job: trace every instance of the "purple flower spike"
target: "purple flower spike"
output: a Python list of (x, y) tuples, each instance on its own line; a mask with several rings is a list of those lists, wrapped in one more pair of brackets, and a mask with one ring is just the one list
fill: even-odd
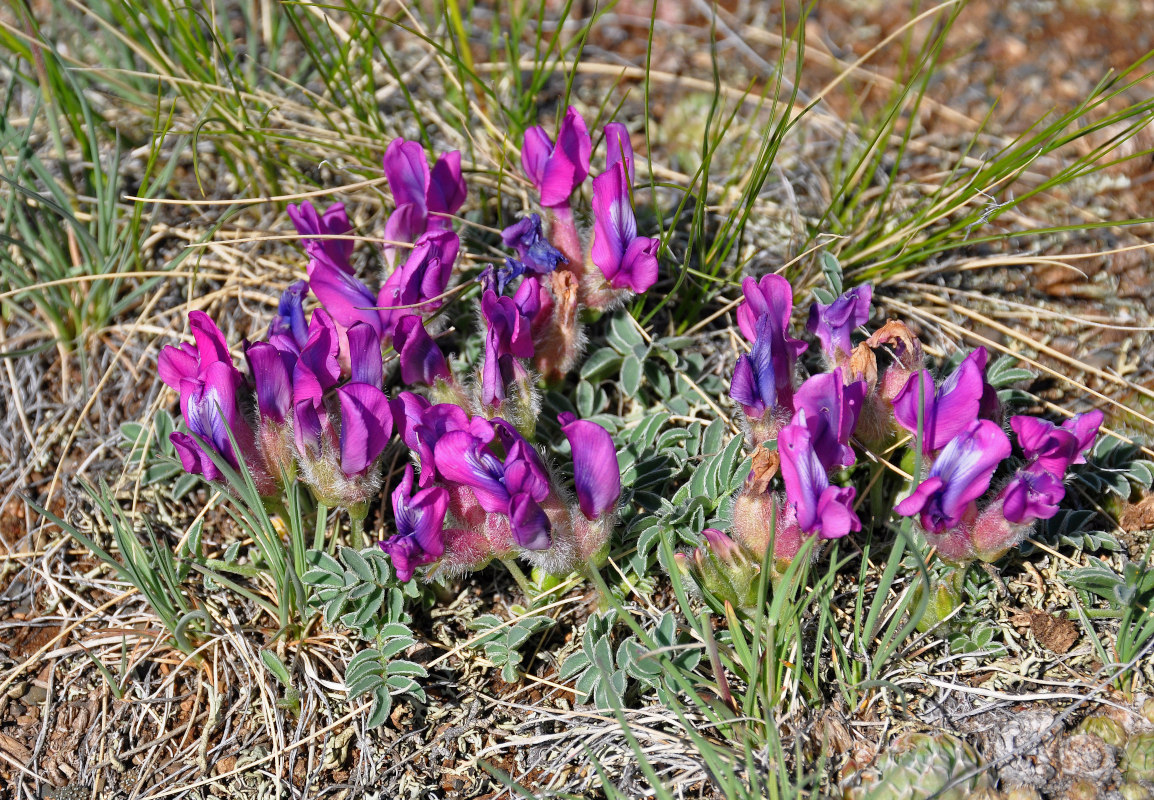
[(196, 310), (189, 313), (189, 324), (194, 340), (194, 344), (184, 343), (178, 346), (165, 346), (158, 357), (158, 373), (164, 383), (176, 391), (180, 391), (182, 381), (188, 378), (202, 377), (209, 366), (214, 363), (221, 362), (233, 363), (223, 334), (211, 319), (202, 311)]
[(625, 165), (630, 184), (635, 183), (634, 155), (630, 137), (624, 124), (618, 123), (610, 123), (605, 126), (604, 131), (606, 147), (606, 172), (611, 171), (616, 163), (621, 163)]
[(840, 538), (852, 531), (861, 531), (861, 523), (852, 507), (856, 489), (831, 486), (826, 472), (813, 448), (811, 434), (807, 429), (791, 423), (781, 430), (778, 440), (782, 476), (785, 484), (787, 500), (796, 511), (798, 527), (806, 534), (815, 534), (824, 539)]
[(436, 562), (445, 552), (444, 522), (449, 502), (448, 492), (439, 486), (422, 489), (413, 494), (413, 466), (407, 466), (403, 479), (392, 493), (392, 503), (398, 533), (379, 545), (389, 555), (400, 581), (411, 580), (415, 568)]
[(644, 292), (656, 282), (658, 274), (657, 253), (660, 247), (660, 239), (638, 236), (636, 221), (629, 192), (628, 178), (623, 164), (619, 162), (593, 180), (594, 235), (590, 258), (600, 270), (611, 287), (618, 290), (626, 289), (638, 293)]
[[(908, 431), (916, 434), (917, 428), (920, 383), (924, 398), (922, 452), (931, 453), (942, 448), (978, 417), (986, 385), (980, 363), (981, 357), (971, 353), (936, 390), (928, 370), (922, 370), (911, 377), (894, 399), (893, 404), (896, 421)], [(985, 352), (982, 347), (974, 353)]]
[(362, 383), (349, 383), (337, 389), (340, 407), (341, 428), (339, 437), (341, 470), (349, 477), (365, 474), (387, 445), (392, 432), (393, 421), (388, 399), (378, 387)]
[[(536, 214), (532, 214), (503, 229), (501, 235), (504, 246), (516, 249), (519, 258), (524, 267), (538, 274), (550, 273), (561, 263), (567, 263), (565, 256), (549, 242), (543, 233), (541, 218)], [(504, 293), (502, 288), (498, 293)]]
[(761, 318), (758, 323), (759, 335), (755, 340), (750, 354), (740, 356), (736, 364), (731, 385), (730, 397), (740, 404), (748, 417), (757, 420), (778, 405), (778, 382), (773, 355), (772, 319), (767, 315)]
[(1028, 416), (1012, 416), (1010, 423), (1027, 458), (1030, 462), (1028, 469), (1035, 472), (1040, 471), (1062, 478), (1070, 465), (1085, 462), (1085, 453), (1092, 445), (1104, 416), (1099, 409), (1072, 417), (1060, 427), (1042, 419)]
[(585, 179), (589, 172), (592, 142), (584, 121), (575, 108), (570, 106), (561, 124), (555, 146), (541, 126), (528, 129), (525, 134), (522, 150), (522, 165), (525, 172), (539, 190), (541, 206), (549, 208), (567, 205), (571, 194)]
[(280, 351), (273, 344), (261, 342), (250, 345), (245, 352), (257, 398), (258, 410), (262, 420), (267, 419), (279, 425), (284, 423), (291, 412), (293, 396), (291, 378), (297, 358), (291, 354)]
[(394, 331), (393, 345), (399, 354), (402, 381), (409, 384), (433, 385), (437, 379), (450, 380), (451, 374), (443, 353), (426, 331), (419, 315), (408, 315), (399, 320)]
[(591, 421), (579, 420), (571, 413), (564, 413), (558, 416), (564, 434), (570, 443), (574, 465), (574, 481), (580, 509), (587, 519), (596, 520), (615, 508), (621, 493), (621, 480), (616, 451), (612, 437), (603, 427)]
[(277, 314), (270, 323), (268, 331), (268, 339), (277, 349), (295, 355), (299, 355), (301, 348), (306, 344), (308, 336), (308, 327), (303, 308), (303, 299), (308, 294), (309, 286), (308, 281), (297, 281), (285, 289), (279, 301)]
[(310, 238), (316, 236), (343, 236), (351, 233), (352, 227), (342, 203), (333, 204), (323, 214), (319, 214), (310, 201), (304, 201), (298, 206), (290, 204), (286, 209), (297, 231), (303, 238), (303, 247), (310, 258), (323, 261), (351, 275), (353, 271), (350, 261), (356, 242), (349, 239), (324, 239)]
[(836, 361), (840, 353), (843, 358), (852, 351), (851, 332), (868, 321), (871, 313), (872, 287), (868, 284), (847, 291), (827, 306), (817, 303), (812, 306), (806, 328), (820, 339), (823, 351)]
[(904, 516), (919, 515), (919, 521), (923, 529), (934, 534), (941, 534), (956, 527), (974, 513), (973, 502), (988, 489), (992, 475), (1001, 461), (1009, 455), (1011, 449), (1009, 439), (998, 425), (988, 420), (973, 420), (946, 445), (935, 461), (926, 480), (921, 483), (912, 494), (896, 506), (897, 513)]
[(1057, 513), (1059, 504), (1065, 495), (1065, 488), (1061, 478), (1047, 472), (1036, 473), (1028, 470), (1019, 470), (1001, 494), (1003, 505), (1002, 511), (1005, 519), (1015, 524), (1029, 523), (1037, 519), (1049, 519)]
[(852, 465), (856, 459), (849, 441), (856, 427), (868, 388), (865, 380), (859, 380), (845, 386), (839, 371), (811, 376), (798, 390), (794, 398), (794, 406), (812, 436), (812, 446), (825, 470)]

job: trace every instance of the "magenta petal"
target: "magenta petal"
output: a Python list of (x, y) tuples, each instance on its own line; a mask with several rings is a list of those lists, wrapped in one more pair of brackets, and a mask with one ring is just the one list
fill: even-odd
[(610, 283), (615, 288), (620, 289), (627, 288), (637, 293), (646, 292), (657, 280), (659, 267), (657, 256), (661, 243), (658, 238), (639, 237), (630, 242), (623, 257), (620, 272)]
[[(997, 467), (1011, 452), (1009, 439), (999, 426), (987, 420), (981, 420), (971, 423), (943, 449), (931, 468), (931, 475), (941, 475), (947, 482), (943, 497), (943, 507), (948, 511), (959, 508), (984, 494)], [(952, 512), (950, 516), (961, 516)]]
[(447, 379), (451, 376), (443, 353), (424, 328), (421, 318), (417, 315), (408, 315), (399, 320), (394, 331), (394, 347), (399, 354), (402, 380), (408, 384), (432, 385), (438, 378)]
[(426, 205), (426, 195), (430, 177), (425, 153), (420, 143), (397, 138), (388, 145), (383, 161), (384, 172), (393, 195), (396, 206), (415, 204), (424, 209)]
[(341, 422), (340, 442), (341, 469), (348, 476), (360, 475), (370, 467), (387, 445), (392, 431), (393, 421), (387, 398), (378, 387), (362, 383), (351, 383), (336, 389), (339, 397)]
[(510, 498), (508, 515), (511, 523), (514, 540), (518, 546), (528, 550), (544, 550), (552, 545), (551, 524), (547, 515), (537, 502), (527, 494), (519, 493)]
[(339, 337), (332, 319), (322, 310), (318, 309), (314, 312), (310, 326), (309, 338), (294, 368), (293, 379), (294, 401), (309, 400), (316, 404), (320, 404), (326, 391), (335, 385), (340, 378), (339, 349)]
[(1077, 454), (1072, 463), (1077, 464), (1085, 463), (1085, 452), (1092, 447), (1104, 420), (1104, 413), (1100, 410), (1096, 409), (1075, 416), (1062, 424), (1062, 429), (1070, 432), (1074, 435), (1077, 442)]
[(556, 144), (546, 162), (538, 186), (543, 207), (566, 206), (572, 193), (588, 176), (592, 143), (584, 121), (576, 110), (570, 106), (560, 127)]
[(298, 453), (302, 459), (311, 460), (320, 456), (327, 419), (323, 418), (317, 407), (310, 398), (293, 403), (293, 430), (295, 443)]
[(867, 284), (847, 291), (828, 305), (816, 303), (812, 306), (806, 328), (818, 337), (822, 344), (823, 351), (833, 358), (837, 357), (839, 351), (846, 356), (852, 351), (851, 333), (856, 328), (868, 322), (870, 316), (872, 296), (872, 287)]
[(1004, 517), (1011, 522), (1017, 524), (1029, 523), (1037, 519), (1049, 519), (1057, 513), (1059, 504), (1065, 495), (1065, 488), (1060, 478), (1048, 473), (1036, 474), (1024, 469), (1018, 472), (1002, 492)]
[[(387, 219), (384, 231), (384, 238), (386, 242), (410, 243), (426, 232), (429, 223), (425, 207), (420, 204), (410, 203), (397, 206)], [(400, 249), (392, 245), (386, 243), (385, 248), (390, 251)]]
[(828, 477), (813, 449), (809, 431), (797, 424), (789, 424), (778, 435), (778, 448), (781, 462), (780, 467), (788, 501), (795, 506), (799, 525), (804, 532), (811, 532), (820, 525), (818, 501), (829, 485)]
[(940, 490), (944, 483), (941, 477), (931, 476), (917, 486), (910, 495), (895, 506), (895, 512), (902, 516), (914, 516), (922, 511), (936, 492)]
[[(464, 203), (467, 195), (467, 188), (461, 171), (461, 155), (459, 151), (451, 151), (441, 156), (432, 169), (427, 197), (427, 205), (429, 212), (437, 212), (447, 214), (455, 214)], [(443, 227), (450, 226), (451, 220), (441, 217), (432, 216), (429, 224), (439, 223)]]
[(169, 345), (162, 349), (158, 357), (158, 373), (162, 381), (173, 390), (179, 391), (182, 379), (196, 378), (200, 362), (198, 354), (193, 344), (183, 343), (178, 346)]
[(823, 491), (818, 501), (818, 516), (820, 521), (819, 534), (822, 539), (842, 538), (851, 531), (861, 531), (861, 523), (853, 509), (853, 502), (857, 491), (851, 487), (846, 488), (831, 486)]
[(634, 163), (634, 155), (630, 137), (624, 124), (618, 123), (610, 123), (605, 126), (604, 131), (606, 147), (606, 172), (612, 171), (614, 165), (620, 163), (624, 164), (630, 184), (636, 183)]
[(621, 480), (615, 445), (609, 433), (597, 423), (585, 420), (562, 421), (562, 431), (570, 443), (573, 457), (575, 486), (581, 511), (589, 520), (595, 520), (614, 509), (621, 493)]
[(434, 455), (437, 471), (445, 480), (465, 485), (472, 489), (482, 507), (490, 513), (507, 513), (509, 494), (503, 482), (504, 472), (503, 465), (476, 436), (468, 431), (448, 431), (435, 442)]
[(191, 474), (201, 475), (209, 481), (218, 481), (223, 479), (223, 475), (212, 460), (204, 451), (192, 436), (175, 430), (170, 435), (170, 441), (174, 447), (185, 471)]
[(358, 322), (365, 322), (379, 329), (380, 325), (379, 316), (374, 307), (377, 302), (372, 292), (358, 279), (326, 262), (314, 259), (309, 262), (308, 272), (311, 288), (327, 313), (342, 326), (347, 328)]
[(536, 186), (540, 187), (544, 179), (545, 168), (553, 149), (553, 143), (542, 126), (534, 126), (525, 131), (522, 148), (522, 166), (525, 173)]
[(246, 354), (257, 398), (259, 414), (263, 418), (267, 418), (278, 424), (283, 424), (291, 411), (292, 401), (291, 369), (297, 359), (290, 354), (282, 352), (269, 343), (254, 343), (247, 348)]
[(194, 310), (188, 315), (191, 332), (194, 338), (202, 370), (212, 363), (217, 362), (227, 362), (231, 363), (232, 359), (224, 335), (208, 315), (202, 311)]
[(398, 435), (411, 451), (418, 451), (418, 440), (416, 430), (417, 426), (422, 424), (424, 412), (431, 407), (429, 401), (423, 397), (407, 391), (403, 391), (390, 401), (390, 407)]
[(636, 220), (630, 199), (624, 166), (618, 165), (593, 179), (593, 206), (594, 230), (591, 252), (591, 259), (608, 281), (612, 282), (621, 268), (627, 247), (637, 236)]
[(349, 350), (350, 378), (352, 382), (366, 384), (380, 388), (383, 383), (383, 365), (380, 338), (376, 330), (370, 324), (358, 323), (349, 328), (346, 333)]

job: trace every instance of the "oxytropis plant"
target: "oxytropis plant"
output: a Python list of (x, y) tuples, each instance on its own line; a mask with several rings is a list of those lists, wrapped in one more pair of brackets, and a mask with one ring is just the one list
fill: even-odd
[[(468, 195), (459, 152), (442, 154), (431, 168), (419, 143), (397, 139), (385, 150), (384, 171), (396, 205), (385, 224), (384, 275), (376, 291), (355, 274), (353, 226), (340, 203), (321, 211), (308, 202), (287, 209), (308, 255), (307, 278), (286, 289), (264, 341), (242, 345), (248, 374), (236, 367), (222, 331), (200, 310), (189, 314), (193, 342), (163, 349), (158, 363), (162, 379), (177, 392), (188, 431), (171, 435), (185, 470), (226, 485), (226, 472), (247, 470), (269, 510), (284, 509), (284, 494), (300, 479), (322, 507), (347, 509), (356, 531), (389, 478), (396, 532), (381, 543), (403, 581), (420, 571), (428, 578), (479, 569), (496, 558), (510, 564), (519, 557), (553, 575), (597, 567), (606, 556), (622, 489), (615, 446), (610, 434), (596, 423), (562, 413), (559, 420), (573, 459), (574, 486), (565, 486), (535, 443), (541, 382), (558, 381), (579, 361), (582, 348), (581, 312), (606, 310), (656, 282), (659, 240), (638, 236), (632, 203), (633, 151), (623, 125), (606, 126), (605, 171), (592, 180), (593, 231), (580, 230), (570, 202), (589, 174), (592, 144), (583, 120), (570, 108), (553, 143), (541, 127), (527, 131), (521, 154), (526, 176), (537, 188), (547, 225), (533, 212), (503, 230), (501, 240), (514, 254), (468, 278), (456, 266), (462, 245), (453, 224)], [(455, 372), (437, 340), (438, 318), (449, 298), (477, 283), (484, 347), (478, 364)], [(396, 435), (414, 457), (397, 475), (384, 476), (382, 453)], [(308, 312), (310, 290), (320, 304)]]
[[(793, 305), (791, 285), (778, 275), (743, 281), (744, 302), (737, 308), (737, 322), (751, 349), (736, 362), (730, 395), (740, 407), (748, 445), (753, 449), (753, 469), (732, 503), (732, 537), (716, 529), (705, 530), (703, 546), (678, 556), (679, 567), (718, 598), (747, 609), (754, 607), (762, 564), (778, 579), (809, 538), (819, 540), (807, 552), (816, 559), (821, 540), (836, 539), (861, 529), (854, 486), (842, 486), (857, 458), (854, 444), (879, 452), (899, 446), (899, 434), (908, 432), (918, 453), (908, 495), (893, 507), (899, 516), (911, 517), (929, 547), (946, 563), (960, 568), (976, 560), (993, 562), (1024, 540), (1037, 520), (1052, 518), (1065, 494), (1064, 477), (1069, 466), (1083, 462), (1104, 417), (1099, 410), (1080, 414), (1059, 425), (1031, 416), (1011, 416), (1007, 424), (1017, 438), (1019, 455), (1015, 456), (997, 394), (984, 377), (988, 355), (984, 347), (972, 351), (942, 380), (935, 384), (916, 335), (900, 321), (891, 320), (855, 346), (852, 333), (871, 319), (872, 287), (856, 287), (827, 304), (813, 304), (806, 328), (819, 339), (826, 370), (798, 380), (798, 358), (808, 346), (788, 334)], [(888, 350), (889, 366), (879, 374), (878, 354)], [(947, 588), (948, 602), (956, 604), (960, 599)], [(772, 488), (779, 472), (784, 491)]]

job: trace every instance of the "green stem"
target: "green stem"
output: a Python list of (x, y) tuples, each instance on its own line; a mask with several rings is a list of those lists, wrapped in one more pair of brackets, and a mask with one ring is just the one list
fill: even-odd
[(516, 582), (523, 593), (527, 604), (532, 604), (534, 598), (534, 594), (532, 586), (526, 575), (516, 562), (513, 557), (500, 559)]
[(313, 549), (320, 550), (324, 547), (324, 541), (327, 525), (327, 517), (328, 507), (322, 502), (318, 502), (316, 513), (316, 525), (314, 534)]

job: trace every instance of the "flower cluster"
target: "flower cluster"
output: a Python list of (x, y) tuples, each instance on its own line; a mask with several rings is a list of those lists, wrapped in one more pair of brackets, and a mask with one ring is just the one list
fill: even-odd
[[(818, 338), (828, 370), (797, 382), (797, 359), (808, 347), (788, 334), (793, 308), (792, 288), (783, 277), (768, 274), (759, 281), (747, 277), (742, 285), (744, 301), (737, 309), (738, 326), (751, 347), (736, 363), (729, 396), (740, 406), (748, 443), (754, 450), (753, 469), (732, 505), (733, 538), (713, 528), (704, 532), (704, 547), (678, 557), (681, 569), (720, 597), (746, 607), (754, 597), (759, 566), (767, 558), (778, 575), (809, 539), (837, 539), (862, 528), (854, 506), (856, 489), (837, 485), (833, 478), (856, 462), (852, 440), (874, 447), (889, 445), (902, 428), (913, 436), (925, 468), (911, 494), (894, 508), (899, 515), (913, 517), (928, 542), (947, 563), (964, 564), (979, 558), (991, 562), (1022, 541), (1036, 520), (1052, 517), (1065, 493), (1064, 478), (1069, 465), (1082, 463), (1103, 419), (1100, 410), (1078, 415), (1059, 426), (1035, 417), (1015, 416), (1008, 420), (1022, 452), (1022, 462), (985, 502), (995, 473), (1010, 461), (1012, 449), (997, 394), (984, 375), (989, 354), (982, 347), (971, 352), (939, 383), (925, 366), (922, 347), (911, 329), (892, 319), (855, 347), (851, 334), (871, 318), (872, 289), (868, 285), (852, 289), (828, 304), (813, 304), (806, 328)], [(891, 364), (879, 375), (878, 352), (889, 351)], [(779, 471), (784, 491), (771, 490), (771, 483)]]
[[(594, 225), (588, 259), (603, 276), (593, 281), (569, 199), (588, 175), (592, 141), (579, 115), (571, 108), (554, 144), (540, 127), (527, 132), (521, 155), (527, 178), (538, 187), (548, 232), (539, 214), (530, 214), (502, 231), (502, 243), (515, 254), (481, 272), (478, 311), (483, 330), (483, 357), (472, 371), (456, 372), (436, 339), (436, 318), (451, 290), (461, 244), (452, 222), (468, 196), (459, 152), (444, 153), (430, 169), (422, 146), (397, 138), (385, 150), (384, 171), (396, 204), (385, 225), (386, 274), (376, 290), (355, 274), (353, 225), (340, 203), (321, 211), (307, 201), (287, 209), (308, 257), (307, 278), (284, 291), (264, 341), (244, 344), (247, 375), (235, 366), (222, 331), (200, 310), (189, 314), (194, 343), (164, 348), (158, 361), (161, 378), (178, 393), (188, 432), (171, 435), (186, 470), (227, 485), (228, 471), (247, 467), (261, 495), (273, 503), (299, 477), (326, 506), (345, 508), (358, 526), (383, 487), (383, 452), (395, 434), (414, 457), (390, 492), (397, 533), (381, 543), (404, 581), (421, 568), (428, 577), (477, 569), (493, 560), (520, 557), (555, 575), (603, 562), (622, 490), (616, 450), (610, 433), (595, 423), (563, 413), (558, 420), (573, 460), (572, 490), (553, 473), (533, 441), (540, 411), (538, 379), (562, 376), (578, 359), (582, 338), (577, 315), (583, 307), (604, 309), (656, 281), (658, 240), (638, 236), (630, 192), (634, 171), (632, 147), (622, 125), (606, 127), (606, 171), (593, 180)], [(407, 388), (385, 394), (395, 374)], [(310, 292), (320, 304), (309, 313), (305, 308)]]

